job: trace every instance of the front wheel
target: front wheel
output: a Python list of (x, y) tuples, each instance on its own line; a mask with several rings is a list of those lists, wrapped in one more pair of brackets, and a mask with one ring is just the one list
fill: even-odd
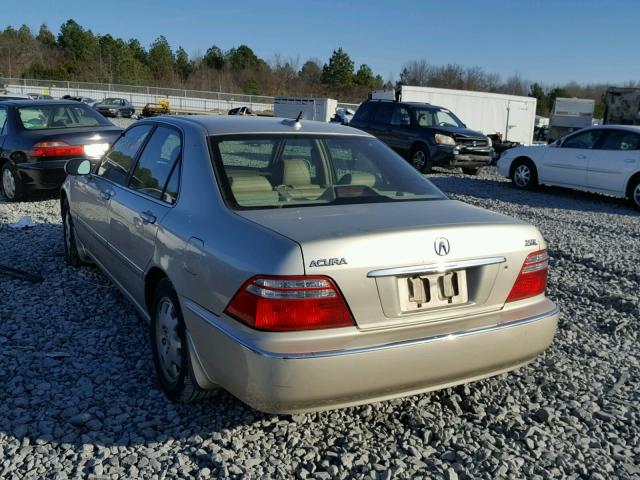
[(410, 159), (412, 164), (419, 172), (424, 174), (431, 173), (433, 165), (431, 157), (429, 152), (426, 146), (420, 145), (412, 148), (410, 155)]
[(63, 230), (64, 232), (64, 246), (65, 260), (70, 266), (77, 267), (83, 264), (78, 251), (75, 234), (73, 220), (70, 211), (68, 200), (64, 199), (62, 205)]
[(640, 210), (640, 178), (636, 178), (634, 181), (633, 179), (630, 185), (628, 197), (631, 203), (636, 209)]
[(523, 190), (530, 190), (536, 188), (538, 185), (537, 172), (535, 166), (529, 161), (519, 161), (512, 167), (511, 178), (513, 183), (516, 188)]
[(2, 180), (2, 189), (5, 197), (10, 201), (18, 201), (24, 198), (25, 194), (25, 189), (23, 183), (17, 170), (13, 164), (8, 161), (4, 163), (0, 172)]
[(199, 388), (196, 382), (191, 368), (184, 320), (181, 311), (177, 295), (169, 280), (165, 278), (159, 282), (155, 295), (151, 315), (151, 339), (154, 362), (159, 381), (163, 391), (170, 400), (180, 402), (189, 402), (198, 400), (206, 396), (207, 392)]

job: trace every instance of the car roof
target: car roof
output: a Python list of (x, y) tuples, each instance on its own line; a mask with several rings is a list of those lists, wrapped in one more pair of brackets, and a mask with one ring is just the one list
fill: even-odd
[(269, 133), (278, 134), (292, 133), (299, 134), (348, 135), (371, 137), (371, 135), (360, 130), (335, 123), (328, 123), (301, 119), (301, 128), (295, 129), (295, 120), (275, 117), (236, 116), (238, 115), (220, 116), (192, 115), (194, 116), (164, 116), (149, 118), (149, 122), (157, 121), (182, 126), (189, 124), (197, 124), (206, 130), (209, 135), (254, 134), (265, 134)]
[(627, 130), (636, 133), (640, 133), (640, 126), (632, 125), (621, 125), (610, 124), (606, 125), (594, 125), (590, 127), (587, 127), (587, 129), (608, 129)]
[(387, 103), (410, 106), (411, 107), (427, 107), (437, 109), (443, 109), (445, 108), (440, 106), (431, 104), (427, 102), (398, 101), (385, 99), (371, 99), (366, 102), (376, 103), (374, 102)]
[(40, 106), (63, 105), (71, 105), (76, 106), (80, 103), (75, 101), (69, 100), (55, 100), (57, 99), (49, 100), (51, 99), (35, 100), (30, 99), (28, 100), (7, 100), (2, 102), (3, 105), (9, 105), (19, 107), (26, 107)]

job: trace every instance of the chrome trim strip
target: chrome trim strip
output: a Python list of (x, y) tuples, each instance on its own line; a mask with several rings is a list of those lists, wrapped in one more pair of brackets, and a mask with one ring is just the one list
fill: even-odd
[(297, 353), (285, 353), (268, 351), (252, 344), (240, 336), (230, 328), (217, 320), (217, 316), (207, 311), (197, 304), (185, 298), (184, 305), (196, 315), (245, 348), (256, 354), (273, 359), (284, 360), (294, 360), (323, 358), (357, 354), (380, 351), (398, 348), (405, 348), (423, 345), (440, 341), (449, 341), (473, 335), (489, 333), (514, 328), (547, 319), (560, 313), (557, 305), (550, 311), (530, 317), (500, 324), (496, 324), (462, 331), (416, 339), (407, 340), (366, 347), (348, 348), (337, 350)]
[(393, 268), (369, 271), (366, 277), (371, 278), (395, 276), (417, 274), (438, 273), (455, 270), (501, 263), (506, 262), (506, 258), (501, 256), (491, 257), (447, 263), (421, 265)]

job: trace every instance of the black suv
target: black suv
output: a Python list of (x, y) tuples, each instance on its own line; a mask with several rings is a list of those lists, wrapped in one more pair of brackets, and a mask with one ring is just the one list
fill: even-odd
[(452, 112), (444, 108), (424, 103), (398, 102), (387, 100), (368, 100), (359, 107), (349, 125), (368, 132), (377, 137), (406, 158), (418, 170), (423, 173), (429, 173), (434, 165), (446, 167), (461, 167), (465, 174), (476, 175), (480, 167), (491, 165), (493, 150), (491, 140), (480, 132), (468, 129)]

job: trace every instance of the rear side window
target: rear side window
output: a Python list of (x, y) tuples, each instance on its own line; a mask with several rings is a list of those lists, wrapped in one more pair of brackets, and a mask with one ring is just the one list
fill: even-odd
[(130, 181), (129, 187), (159, 200), (164, 200), (163, 194), (168, 181), (176, 164), (180, 157), (182, 144), (180, 135), (176, 130), (160, 126), (155, 131), (143, 150)]
[(6, 123), (7, 115), (7, 110), (4, 108), (0, 108), (0, 134), (1, 136), (4, 132), (4, 128)]
[(410, 125), (410, 118), (408, 109), (405, 107), (399, 105), (394, 108), (393, 115), (391, 121), (392, 125), (402, 126), (406, 126)]
[(146, 138), (152, 129), (152, 125), (140, 125), (129, 129), (115, 142), (110, 152), (104, 158), (97, 170), (97, 175), (101, 176), (121, 185), (126, 185), (129, 171), (133, 164), (135, 157), (142, 146)]
[(368, 121), (372, 120), (375, 109), (375, 105), (371, 103), (365, 103), (360, 105), (354, 115), (354, 120), (361, 121)]
[(392, 104), (388, 104), (380, 104), (377, 109), (374, 119), (375, 122), (384, 123), (388, 124), (391, 123), (391, 119), (393, 111), (394, 106)]
[(607, 132), (606, 137), (601, 148), (604, 150), (640, 150), (640, 135), (631, 132), (619, 130), (612, 130)]
[(111, 124), (99, 114), (87, 106), (80, 103), (76, 105), (47, 105), (28, 107), (22, 107), (18, 108), (19, 117), (21, 122), (25, 129), (30, 130), (75, 128), (82, 127), (90, 127)]

